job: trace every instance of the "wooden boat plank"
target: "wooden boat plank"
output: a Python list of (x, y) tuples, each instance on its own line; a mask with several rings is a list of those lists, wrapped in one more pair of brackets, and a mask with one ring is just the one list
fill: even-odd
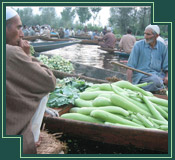
[(71, 36), (71, 38), (84, 39), (91, 39), (91, 36), (85, 35), (74, 35), (76, 36)]
[(39, 39), (46, 41), (70, 41), (72, 39), (63, 39), (53, 38), (49, 38), (44, 36), (40, 36)]
[(33, 49), (37, 52), (42, 52), (55, 49), (60, 48), (71, 45), (79, 43), (79, 41), (55, 41), (57, 42), (52, 42), (38, 43), (31, 43), (31, 45), (35, 48)]
[(106, 51), (110, 53), (116, 54), (117, 55), (121, 57), (129, 58), (130, 54), (128, 54), (119, 50), (114, 48), (114, 49), (109, 48), (105, 48), (99, 47), (99, 49)]
[(45, 116), (43, 122), (44, 122), (47, 129), (52, 132), (61, 132), (72, 135), (96, 141), (103, 142), (111, 144), (114, 144), (128, 146), (132, 145), (139, 148), (153, 150), (167, 152), (168, 150), (168, 132), (164, 131), (153, 130), (145, 129), (140, 129), (128, 127), (122, 127), (114, 126), (84, 122), (74, 120), (70, 120), (61, 118), (57, 118), (49, 117)]
[(23, 40), (34, 41), (37, 39), (40, 39), (40, 36), (25, 36), (24, 35)]
[(85, 76), (94, 78), (99, 79), (106, 80), (107, 77), (113, 77), (115, 76), (120, 79), (126, 80), (126, 74), (120, 73), (121, 72), (112, 71), (107, 69), (103, 69), (91, 66), (78, 63), (74, 62), (72, 62), (76, 73), (78, 73)]
[(96, 45), (98, 45), (98, 40), (83, 40), (79, 43), (83, 44)]

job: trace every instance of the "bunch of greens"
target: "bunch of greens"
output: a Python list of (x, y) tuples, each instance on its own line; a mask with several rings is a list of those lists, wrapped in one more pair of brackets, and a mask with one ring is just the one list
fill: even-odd
[(60, 56), (59, 55), (53, 56), (50, 58), (48, 58), (48, 57), (44, 55), (40, 55), (38, 58), (38, 60), (45, 64), (46, 65), (51, 69), (58, 70), (64, 72), (71, 73), (74, 69), (72, 63), (70, 61), (66, 60)]
[(68, 104), (74, 104), (75, 99), (79, 98), (79, 93), (83, 91), (87, 88), (93, 85), (92, 83), (89, 83), (83, 80), (78, 79), (73, 77), (69, 77), (61, 80), (57, 79), (57, 85), (54, 91), (55, 92), (50, 93), (48, 103), (47, 101), (47, 106), (50, 107), (59, 107)]
[(35, 51), (32, 45), (30, 45), (30, 51), (31, 55), (34, 55), (35, 53)]

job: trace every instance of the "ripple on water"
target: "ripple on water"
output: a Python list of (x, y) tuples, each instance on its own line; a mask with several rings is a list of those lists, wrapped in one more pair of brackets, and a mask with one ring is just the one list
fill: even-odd
[(106, 51), (100, 50), (98, 45), (89, 45), (76, 44), (69, 46), (53, 50), (45, 52), (42, 53), (44, 54), (59, 55), (68, 60), (70, 60), (79, 63), (96, 67), (100, 68), (113, 70), (118, 71), (125, 73), (126, 73), (126, 69), (110, 64), (111, 61), (115, 61), (120, 62), (121, 59), (116, 55), (107, 53)]

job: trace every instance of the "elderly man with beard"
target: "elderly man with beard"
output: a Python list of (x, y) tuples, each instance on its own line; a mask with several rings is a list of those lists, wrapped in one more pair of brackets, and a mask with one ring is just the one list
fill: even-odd
[(24, 35), (21, 28), (22, 27), (22, 23), (19, 16), (16, 11), (8, 7), (6, 9), (6, 135), (23, 135), (23, 154), (36, 154), (36, 145), (39, 140), (40, 128), (46, 105), (48, 97), (48, 93), (54, 90), (56, 83), (56, 79), (53, 74), (51, 70), (46, 66), (41, 63), (35, 58), (31, 56), (30, 51), (30, 46), (28, 42), (23, 40), (22, 39)]
[(141, 70), (145, 72), (153, 74), (151, 76), (145, 75), (141, 73), (127, 69), (127, 75), (128, 81), (132, 82), (133, 84), (137, 84), (147, 82), (153, 82), (153, 83), (147, 86), (146, 86), (142, 88), (148, 91), (155, 92), (160, 90), (164, 88), (164, 84), (168, 86), (168, 52), (167, 48), (164, 44), (157, 40), (157, 38), (160, 34), (160, 30), (158, 26), (156, 25), (148, 25), (145, 29), (144, 34), (144, 38), (146, 39), (136, 42), (136, 43), (130, 55), (127, 66), (128, 65), (130, 67)]

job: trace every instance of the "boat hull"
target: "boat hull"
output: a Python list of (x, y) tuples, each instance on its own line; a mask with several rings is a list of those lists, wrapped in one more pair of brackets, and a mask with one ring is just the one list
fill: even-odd
[(30, 43), (30, 45), (32, 45), (35, 51), (38, 52), (42, 52), (51, 50), (60, 48), (71, 45), (79, 43), (79, 41), (58, 41), (54, 42), (42, 42), (34, 43)]
[[(45, 116), (43, 121), (45, 124), (45, 126), (49, 131), (54, 132), (63, 132), (64, 134), (68, 134), (72, 136), (75, 136), (85, 138), (91, 140), (108, 143), (110, 144), (114, 144), (126, 146), (134, 146), (138, 148), (153, 150), (157, 151), (168, 152), (168, 132), (164, 131), (146, 129), (142, 129), (127, 127), (123, 127), (113, 126), (101, 124), (92, 123), (66, 119), (58, 117), (59, 118), (48, 117), (50, 116)], [(61, 112), (60, 111), (60, 115), (66, 112), (68, 112), (68, 109)]]

